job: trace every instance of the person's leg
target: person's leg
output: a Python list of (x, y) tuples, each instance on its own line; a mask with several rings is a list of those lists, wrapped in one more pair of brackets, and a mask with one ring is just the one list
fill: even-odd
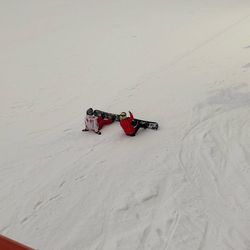
[(100, 120), (98, 123), (98, 127), (100, 131), (101, 130), (104, 124), (104, 122), (103, 121), (105, 120)]
[(144, 121), (139, 121), (139, 123), (140, 127), (145, 129), (148, 128), (148, 122)]
[(108, 125), (114, 122), (113, 121), (112, 119), (102, 119), (101, 121), (100, 119), (98, 126), (99, 126), (99, 130), (100, 130), (104, 127), (102, 126)]
[(134, 136), (136, 134), (140, 127), (139, 123), (135, 128)]
[(135, 130), (133, 134), (130, 136), (135, 136), (141, 126), (140, 125), (138, 121), (133, 120), (132, 123), (133, 126)]
[(103, 125), (108, 125), (114, 122), (113, 121), (112, 119), (104, 119), (103, 121)]

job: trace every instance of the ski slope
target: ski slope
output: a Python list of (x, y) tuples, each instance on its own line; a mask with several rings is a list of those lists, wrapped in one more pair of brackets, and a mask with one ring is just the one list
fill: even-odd
[[(250, 250), (250, 108), (250, 2), (246, 0), (166, 1), (139, 0), (73, 1), (57, 0), (15, 1), (0, 1), (0, 67), (0, 233), (36, 249), (118, 250)], [(159, 131), (140, 130), (136, 137), (126, 137), (117, 123), (103, 128), (101, 136), (82, 132), (85, 110), (90, 107), (116, 113), (131, 110), (136, 118), (158, 121)]]

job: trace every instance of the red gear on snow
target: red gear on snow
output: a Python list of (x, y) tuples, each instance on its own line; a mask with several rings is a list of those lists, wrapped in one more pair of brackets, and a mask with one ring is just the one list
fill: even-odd
[(135, 135), (136, 131), (135, 127), (133, 127), (132, 122), (134, 119), (133, 115), (129, 110), (130, 117), (124, 118), (126, 119), (121, 119), (120, 122), (120, 124), (124, 131), (126, 135), (131, 135), (129, 136)]
[(104, 125), (108, 125), (114, 122), (113, 121), (112, 119), (105, 119), (100, 116), (101, 117), (98, 117), (97, 121), (99, 129), (100, 131)]

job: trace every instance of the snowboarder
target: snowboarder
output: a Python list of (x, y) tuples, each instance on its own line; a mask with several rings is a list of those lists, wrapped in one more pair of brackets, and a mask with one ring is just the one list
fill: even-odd
[(146, 129), (148, 126), (147, 122), (139, 122), (138, 120), (134, 119), (133, 114), (129, 111), (130, 116), (128, 117), (126, 113), (127, 112), (122, 112), (119, 117), (120, 117), (120, 124), (126, 135), (131, 136), (135, 136), (140, 127)]
[(107, 125), (113, 123), (114, 119), (108, 118), (104, 118), (100, 115), (96, 116), (94, 114), (94, 110), (91, 108), (90, 108), (86, 111), (85, 124), (85, 129), (82, 130), (83, 132), (88, 131), (94, 131), (96, 134), (101, 135), (101, 131), (100, 131), (104, 125)]

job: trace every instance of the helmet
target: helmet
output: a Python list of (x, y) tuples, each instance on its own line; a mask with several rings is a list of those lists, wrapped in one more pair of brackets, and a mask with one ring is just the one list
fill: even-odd
[(126, 112), (121, 112), (120, 117), (120, 119), (125, 119), (127, 116)]
[(93, 109), (91, 108), (89, 108), (86, 112), (87, 115), (93, 115), (94, 113)]

